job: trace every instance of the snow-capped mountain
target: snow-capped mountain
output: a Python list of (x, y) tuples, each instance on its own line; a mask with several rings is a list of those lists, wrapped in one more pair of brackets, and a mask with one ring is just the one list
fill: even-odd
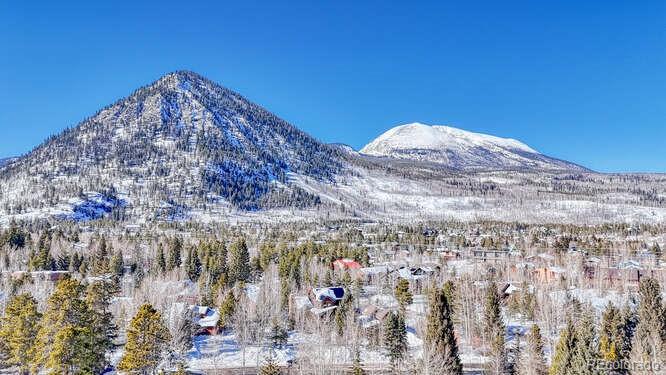
[(452, 127), (436, 125), (432, 126), (419, 123), (412, 123), (395, 127), (387, 131), (361, 149), (360, 153), (368, 155), (423, 161), (441, 164), (454, 169), (469, 170), (560, 170), (581, 171), (585, 169), (575, 164), (543, 155), (527, 145), (517, 140), (472, 132)]
[(233, 207), (249, 210), (271, 207), (313, 205), (319, 199), (290, 184), (290, 175), (297, 174), (320, 180), (331, 181), (342, 165), (336, 157), (337, 150), (320, 142), (240, 95), (192, 72), (180, 71), (168, 75), (103, 109), (77, 126), (47, 140), (24, 157), (0, 170), (0, 202), (5, 203), (6, 211), (14, 213), (36, 207), (56, 206), (64, 202), (75, 208), (112, 202), (110, 209), (121, 207), (178, 215), (178, 211), (223, 203)]
[(136, 223), (156, 221), (205, 221), (252, 220), (264, 221), (338, 219), (431, 220), (435, 219), (567, 222), (666, 222), (666, 177), (661, 175), (606, 175), (593, 173), (573, 164), (544, 156), (521, 142), (449, 128), (412, 124), (390, 130), (358, 153), (344, 144), (324, 144), (240, 95), (194, 73), (173, 72), (105, 108), (74, 127), (46, 140), (32, 151), (0, 167), (0, 227), (13, 221), (56, 217), (80, 220), (107, 218)]

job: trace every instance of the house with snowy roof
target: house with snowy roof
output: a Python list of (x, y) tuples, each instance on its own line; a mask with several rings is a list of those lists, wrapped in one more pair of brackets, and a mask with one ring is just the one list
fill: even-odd
[(193, 314), (193, 322), (198, 326), (200, 330), (197, 334), (213, 335), (217, 335), (219, 332), (219, 328), (218, 324), (220, 317), (219, 311), (215, 309), (211, 308), (207, 306), (195, 306), (197, 305), (191, 307)]
[(313, 306), (317, 308), (321, 308), (339, 305), (340, 301), (344, 298), (345, 294), (345, 289), (342, 287), (325, 287), (321, 288), (312, 288), (308, 294), (309, 299)]

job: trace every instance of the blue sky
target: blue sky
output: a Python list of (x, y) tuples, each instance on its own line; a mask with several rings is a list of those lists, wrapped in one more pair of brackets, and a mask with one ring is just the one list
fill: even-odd
[(470, 130), (519, 139), (541, 152), (603, 171), (666, 171), (666, 3), (662, 1), (410, 1), (214, 1), (191, 1), (38, 2), (1, 2), (0, 11), (0, 157), (25, 153), (45, 139), (166, 73), (180, 69), (190, 69), (235, 90), (325, 142), (343, 142), (358, 148), (392, 126), (414, 121), (455, 126)]

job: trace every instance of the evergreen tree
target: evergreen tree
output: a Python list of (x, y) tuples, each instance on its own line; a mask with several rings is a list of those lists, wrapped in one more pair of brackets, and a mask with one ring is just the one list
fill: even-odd
[(544, 355), (544, 346), (539, 327), (535, 324), (533, 324), (527, 336), (527, 341), (525, 347), (520, 352), (517, 369), (517, 375), (545, 375), (548, 373)]
[(662, 302), (661, 289), (659, 284), (654, 278), (646, 278), (640, 281), (639, 290), (639, 303), (637, 311), (638, 319), (632, 343), (631, 362), (645, 365), (652, 364), (662, 364), (666, 355), (666, 313), (665, 308)]
[[(219, 241), (212, 241), (208, 242), (200, 243), (198, 253), (202, 263), (205, 272), (210, 278), (212, 284), (219, 284), (224, 285), (226, 282), (226, 264), (227, 250), (223, 242)], [(223, 283), (219, 283), (221, 277), (225, 279)]]
[(156, 259), (156, 268), (159, 274), (163, 274), (166, 272), (167, 266), (166, 260), (161, 242), (158, 246), (157, 254)]
[(354, 353), (353, 362), (351, 370), (349, 374), (352, 375), (366, 375), (366, 371), (363, 368), (360, 355), (360, 351), (357, 347), (354, 351)]
[(273, 349), (271, 349), (268, 357), (265, 364), (260, 368), (259, 375), (280, 375), (281, 373), (280, 369), (275, 360), (274, 356)]
[(272, 324), (271, 331), (269, 338), (273, 347), (281, 348), (286, 344), (288, 339), (288, 335), (287, 330), (280, 325), (277, 320), (274, 320)]
[[(636, 328), (637, 322), (637, 317), (635, 311), (627, 303), (622, 310), (621, 314), (622, 316), (622, 350), (622, 357), (627, 361), (630, 357), (632, 350), (632, 343)], [(622, 373), (628, 373), (626, 370)]]
[(496, 283), (492, 282), (487, 287), (484, 308), (484, 330), (489, 347), (489, 353), (490, 360), (488, 363), (488, 371), (492, 374), (497, 375), (504, 374), (507, 370), (508, 360), (505, 345), (505, 327), (501, 316), (499, 292)]
[(46, 364), (53, 374), (91, 374), (100, 373), (103, 368), (99, 358), (101, 352), (103, 357), (103, 348), (98, 348), (94, 339), (95, 335), (90, 326), (83, 326), (67, 324), (59, 330), (58, 330), (54, 338), (52, 349), (49, 354)]
[(52, 238), (52, 234), (46, 231), (41, 234), (39, 239), (37, 243), (37, 248), (36, 252), (33, 250), (30, 251), (29, 261), (29, 265), (30, 269), (35, 270), (55, 270), (55, 261), (50, 253)]
[(127, 331), (127, 341), (124, 354), (118, 366), (119, 369), (125, 371), (133, 373), (146, 374), (156, 369), (163, 353), (171, 339), (169, 332), (163, 323), (161, 314), (149, 304), (144, 304), (139, 309), (137, 313), (133, 318)]
[(111, 299), (120, 292), (119, 287), (116, 280), (95, 281), (87, 287), (86, 301), (91, 311), (93, 312), (91, 324), (91, 333), (94, 337), (94, 342), (95, 352), (99, 355), (98, 362), (102, 364), (105, 362), (105, 352), (113, 348), (113, 340), (117, 337), (118, 329), (114, 321), (114, 317), (110, 311), (110, 307)]
[(21, 294), (11, 298), (6, 306), (4, 315), (0, 323), (0, 342), (4, 343), (3, 348), (6, 352), (6, 364), (17, 366), (20, 374), (27, 374), (33, 361), (31, 349), (36, 339), (40, 316), (37, 310), (37, 303), (31, 295), (27, 294)]
[[(608, 368), (622, 368), (626, 360), (626, 345), (628, 340), (625, 336), (627, 332), (625, 326), (626, 322), (621, 312), (610, 301), (602, 315), (599, 344), (600, 356), (608, 365)], [(625, 373), (621, 371), (615, 371), (615, 373)]]
[(402, 315), (392, 312), (388, 316), (385, 321), (384, 330), (384, 345), (387, 355), (390, 360), (391, 368), (393, 373), (397, 373), (399, 362), (402, 361), (407, 350), (406, 331), (405, 321)]
[(124, 271), (124, 264), (123, 255), (121, 251), (122, 250), (117, 250), (111, 258), (109, 266), (109, 270), (113, 275), (118, 276), (122, 276)]
[(335, 321), (338, 335), (341, 336), (343, 335), (346, 324), (347, 318), (349, 313), (353, 308), (353, 298), (351, 293), (347, 290), (346, 290), (343, 298), (335, 312)]
[(456, 290), (456, 286), (452, 280), (447, 280), (444, 284), (442, 288), (443, 293), (444, 293), (449, 306), (450, 316), (454, 316), (456, 312), (456, 305), (457, 301)]
[(560, 337), (556, 345), (549, 373), (551, 375), (576, 375), (573, 369), (573, 361), (577, 338), (576, 331), (572, 322), (571, 319), (569, 319), (564, 330), (561, 332)]
[(167, 270), (172, 270), (181, 266), (181, 255), (183, 246), (182, 241), (179, 237), (175, 237), (171, 242), (169, 249), (167, 264)]
[(97, 250), (94, 254), (92, 261), (92, 271), (98, 275), (105, 274), (109, 272), (109, 255), (110, 251), (105, 237), (102, 237), (98, 246)]
[(201, 273), (201, 262), (197, 253), (196, 249), (190, 247), (188, 250), (187, 256), (185, 264), (186, 264), (186, 272), (191, 281), (197, 281)]
[[(55, 372), (75, 373), (80, 372), (95, 372), (104, 367), (105, 346), (98, 341), (99, 335), (93, 330), (96, 326), (96, 315), (83, 298), (84, 287), (76, 280), (68, 278), (59, 281), (47, 302), (47, 306), (42, 318), (33, 352), (35, 356), (35, 367), (42, 366)], [(96, 345), (102, 345), (99, 349)]]
[(432, 352), (430, 367), (436, 366), (442, 375), (457, 375), (462, 374), (462, 365), (459, 356), (457, 343), (454, 331), (454, 327), (446, 291), (436, 289), (431, 294), (429, 298), (429, 310), (426, 319), (426, 326), (425, 343)]
[(663, 252), (659, 244), (655, 242), (652, 247), (651, 250), (655, 257), (658, 265), (659, 260), (662, 258), (663, 254)]
[(218, 322), (219, 328), (224, 328), (228, 326), (233, 315), (234, 315), (236, 304), (236, 299), (232, 291), (228, 291), (225, 296), (220, 306), (219, 310), (220, 318)]
[(232, 244), (229, 251), (229, 260), (228, 275), (230, 286), (239, 281), (248, 281), (250, 275), (249, 252), (245, 240), (241, 239)]
[(589, 311), (584, 311), (577, 325), (575, 347), (572, 363), (573, 368), (577, 375), (592, 375), (601, 373), (599, 368), (595, 365), (599, 359), (599, 352), (598, 343), (596, 335), (595, 324), (593, 312)]
[(400, 308), (403, 313), (406, 311), (406, 307), (413, 302), (413, 297), (410, 288), (408, 280), (400, 278), (396, 285), (395, 290), (395, 296), (399, 304)]

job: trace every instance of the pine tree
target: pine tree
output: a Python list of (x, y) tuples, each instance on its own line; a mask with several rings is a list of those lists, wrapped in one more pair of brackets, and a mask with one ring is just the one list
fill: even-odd
[(228, 275), (230, 286), (239, 281), (248, 281), (250, 276), (249, 253), (244, 239), (241, 239), (232, 244), (229, 251), (229, 260)]
[(191, 281), (197, 281), (201, 273), (201, 262), (197, 253), (196, 249), (190, 247), (188, 250), (187, 256), (185, 264), (186, 264), (186, 272)]
[(230, 322), (230, 320), (233, 315), (235, 311), (236, 305), (236, 299), (232, 291), (228, 291), (225, 296), (220, 306), (219, 310), (220, 318), (218, 324), (221, 328), (225, 328)]
[(37, 310), (37, 302), (30, 294), (20, 294), (10, 299), (6, 307), (4, 315), (0, 323), (0, 340), (4, 345), (6, 352), (6, 364), (17, 366), (20, 374), (27, 374), (33, 361), (31, 349), (36, 339), (39, 322), (41, 317)]
[(446, 291), (434, 289), (429, 298), (429, 310), (426, 319), (426, 326), (425, 343), (432, 352), (430, 363), (426, 365), (430, 368), (434, 366), (439, 370), (438, 373), (444, 375), (455, 375), (462, 374), (462, 365), (459, 356), (457, 343), (454, 331), (454, 327)]
[(95, 281), (87, 287), (86, 301), (93, 314), (91, 325), (91, 332), (94, 337), (94, 341), (95, 352), (99, 355), (98, 362), (103, 364), (105, 361), (105, 352), (113, 348), (113, 340), (117, 337), (118, 329), (114, 321), (114, 317), (110, 311), (110, 307), (111, 299), (119, 293), (120, 289), (116, 280)]
[(665, 308), (662, 302), (661, 289), (659, 284), (655, 279), (649, 278), (641, 280), (639, 287), (639, 303), (637, 311), (638, 319), (632, 343), (631, 362), (645, 365), (652, 364), (661, 364), (666, 356), (666, 313)]
[(280, 375), (281, 373), (280, 369), (275, 360), (273, 350), (272, 348), (271, 350), (265, 364), (260, 368), (259, 375)]
[(52, 349), (49, 354), (46, 364), (53, 374), (90, 374), (99, 373), (103, 368), (99, 360), (100, 352), (104, 349), (97, 347), (94, 337), (94, 333), (90, 327), (67, 324), (58, 330), (54, 338)]
[(663, 254), (663, 252), (659, 244), (655, 242), (652, 247), (651, 250), (651, 251), (654, 255), (658, 265), (659, 260), (662, 258)]
[(109, 255), (110, 251), (105, 237), (102, 237), (99, 245), (96, 252), (94, 254), (92, 261), (92, 271), (98, 275), (105, 274), (109, 272)]
[(163, 248), (162, 244), (161, 243), (158, 245), (158, 249), (156, 259), (156, 268), (159, 274), (163, 274), (166, 272), (167, 266)]
[(576, 343), (572, 363), (573, 368), (577, 375), (592, 375), (599, 374), (600, 369), (595, 365), (599, 359), (599, 351), (594, 319), (593, 312), (589, 311), (584, 311), (577, 325), (576, 334)]
[(452, 280), (447, 280), (444, 284), (442, 288), (444, 294), (448, 303), (451, 316), (454, 316), (456, 312), (457, 297), (456, 292), (456, 286)]
[[(621, 314), (622, 320), (622, 343), (621, 358), (623, 358), (626, 363), (629, 359), (632, 352), (632, 343), (636, 328), (637, 324), (637, 317), (635, 311), (627, 303), (622, 310)], [(624, 371), (620, 371), (621, 374), (626, 374), (629, 372), (625, 369)]]
[(169, 249), (167, 264), (167, 270), (172, 270), (181, 266), (181, 255), (183, 246), (182, 241), (179, 237), (175, 237), (171, 242)]
[(30, 269), (35, 270), (51, 270), (55, 269), (55, 261), (50, 253), (52, 237), (51, 233), (46, 231), (41, 234), (37, 244), (37, 252), (31, 250), (29, 258), (29, 265)]
[[(42, 318), (33, 351), (35, 358), (35, 367), (42, 366), (55, 372), (75, 373), (82, 372), (95, 372), (104, 367), (104, 356), (106, 347), (98, 341), (99, 336), (93, 331), (96, 326), (96, 315), (83, 298), (84, 287), (77, 280), (66, 278), (59, 282), (48, 300), (46, 309)], [(99, 349), (96, 345), (102, 345)]]
[(384, 346), (390, 361), (392, 372), (397, 373), (399, 362), (402, 361), (407, 350), (406, 331), (405, 321), (402, 315), (394, 312), (390, 313), (386, 319), (384, 329)]
[(576, 346), (576, 331), (572, 322), (571, 319), (569, 319), (564, 330), (561, 332), (560, 337), (556, 345), (554, 354), (549, 372), (550, 375), (576, 375), (573, 369), (573, 359)]
[(520, 352), (517, 369), (517, 375), (545, 375), (548, 373), (544, 355), (544, 346), (539, 327), (535, 324), (533, 324), (527, 336), (527, 341), (525, 347)]
[(602, 315), (599, 344), (600, 356), (607, 363), (609, 368), (614, 368), (623, 367), (617, 365), (625, 363), (625, 344), (627, 340), (625, 338), (625, 322), (621, 313), (610, 301)]
[(346, 290), (343, 298), (335, 312), (335, 321), (338, 335), (341, 336), (343, 335), (346, 324), (347, 318), (349, 313), (353, 308), (353, 298), (351, 293), (347, 290)]
[(489, 353), (490, 360), (488, 363), (488, 371), (492, 374), (499, 375), (505, 373), (508, 365), (505, 344), (505, 327), (501, 316), (499, 291), (496, 284), (493, 282), (487, 287), (484, 308), (484, 331), (489, 347)]
[(146, 374), (155, 369), (158, 364), (163, 353), (171, 339), (169, 332), (163, 323), (161, 314), (149, 304), (144, 304), (139, 309), (137, 313), (133, 318), (127, 331), (127, 341), (124, 354), (118, 366), (119, 370), (135, 373)]
[(277, 320), (274, 320), (272, 324), (271, 331), (269, 338), (273, 347), (282, 348), (287, 343), (288, 339), (288, 335), (287, 330), (280, 325)]
[(109, 266), (109, 270), (113, 275), (118, 276), (122, 276), (124, 272), (124, 264), (123, 255), (121, 251), (122, 250), (117, 250), (111, 258)]
[(366, 371), (363, 368), (360, 355), (360, 351), (357, 347), (354, 351), (354, 353), (353, 362), (351, 370), (349, 374), (352, 375), (366, 375)]
[(70, 278), (66, 278), (58, 282), (54, 291), (49, 298), (46, 309), (42, 317), (34, 349), (37, 356), (35, 361), (40, 365), (45, 365), (48, 359), (56, 335), (58, 331), (68, 325), (73, 325), (80, 324), (84, 319), (84, 303), (81, 299), (83, 292), (83, 286), (76, 280)]
[(396, 285), (395, 290), (395, 296), (399, 304), (401, 311), (404, 313), (406, 310), (407, 305), (411, 304), (413, 301), (412, 293), (410, 291), (410, 286), (408, 280), (400, 278)]

